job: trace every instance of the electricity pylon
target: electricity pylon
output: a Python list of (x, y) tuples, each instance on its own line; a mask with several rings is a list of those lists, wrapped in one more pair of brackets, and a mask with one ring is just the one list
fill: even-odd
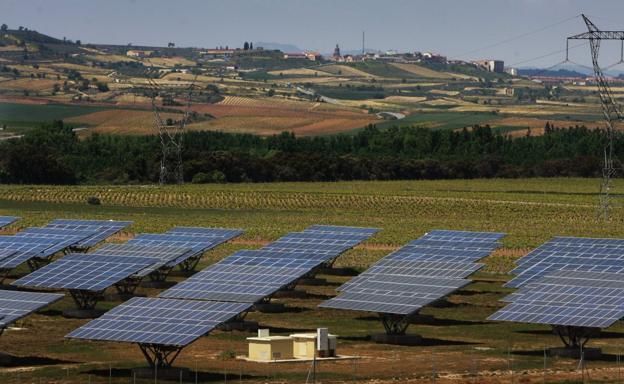
[[(614, 164), (614, 123), (623, 120), (623, 115), (617, 104), (604, 74), (599, 64), (599, 55), (600, 45), (602, 40), (617, 40), (624, 41), (624, 31), (600, 31), (585, 15), (581, 15), (587, 27), (588, 32), (575, 35), (567, 38), (567, 43), (571, 40), (589, 40), (595, 79), (597, 84), (602, 108), (606, 123), (604, 153), (604, 160), (602, 172), (602, 179), (600, 193), (600, 197), (599, 214), (606, 220), (608, 220), (612, 206), (611, 197), (612, 179), (614, 178), (616, 171)], [(566, 43), (566, 50), (569, 45)]]
[[(183, 163), (182, 159), (183, 141), (183, 135), (187, 123), (189, 119), (189, 114), (193, 90), (197, 77), (197, 73), (188, 89), (187, 102), (185, 110), (182, 119), (168, 124), (168, 119), (163, 119), (161, 115), (161, 107), (158, 106), (157, 97), (162, 93), (162, 89), (157, 82), (148, 77), (148, 83), (152, 91), (151, 96), (151, 100), (154, 118), (154, 125), (159, 136), (161, 145), (161, 154), (159, 184), (166, 184), (174, 183), (179, 184), (183, 184)], [(171, 97), (175, 99), (175, 91)]]

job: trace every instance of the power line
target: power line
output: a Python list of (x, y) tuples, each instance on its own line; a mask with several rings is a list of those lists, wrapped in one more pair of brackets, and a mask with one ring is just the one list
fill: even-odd
[(575, 16), (567, 18), (546, 26), (509, 38), (487, 45), (483, 47), (468, 51), (458, 55), (450, 57), (460, 57), (491, 48), (499, 46), (531, 35), (549, 29), (580, 17), (580, 15), (575, 15)]
[[(584, 42), (579, 44), (570, 47), (566, 49), (563, 49), (555, 51), (535, 57), (521, 61), (510, 64), (508, 65), (512, 67), (530, 62), (555, 55), (561, 53), (565, 52), (568, 50), (574, 49), (588, 44), (588, 42)], [(560, 64), (562, 63), (557, 63)]]

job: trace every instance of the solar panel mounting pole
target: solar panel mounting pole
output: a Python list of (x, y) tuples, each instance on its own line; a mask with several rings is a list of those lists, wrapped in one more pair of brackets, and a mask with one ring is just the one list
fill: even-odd
[(609, 220), (609, 216), (612, 206), (611, 197), (612, 179), (614, 178), (616, 171), (614, 164), (614, 122), (624, 120), (623, 115), (614, 98), (606, 78), (599, 64), (599, 55), (600, 45), (602, 40), (620, 40), (624, 45), (624, 31), (601, 31), (583, 14), (582, 16), (589, 32), (587, 32), (568, 37), (566, 43), (566, 57), (567, 59), (568, 43), (569, 40), (589, 40), (591, 52), (595, 80), (597, 84), (603, 113), (606, 123), (603, 167), (602, 172), (602, 179), (600, 191), (600, 196), (599, 213), (605, 221)]

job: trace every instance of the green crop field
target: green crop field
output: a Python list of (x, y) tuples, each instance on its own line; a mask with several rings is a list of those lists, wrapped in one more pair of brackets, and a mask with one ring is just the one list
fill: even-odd
[[(599, 179), (548, 179), (300, 183), (157, 186), (0, 186), (0, 215), (20, 215), (23, 219), (3, 232), (7, 234), (27, 226), (40, 225), (53, 218), (80, 218), (134, 220), (128, 232), (112, 239), (120, 242), (139, 232), (161, 232), (175, 225), (218, 226), (245, 229), (243, 237), (207, 253), (199, 267), (204, 267), (238, 249), (255, 248), (286, 233), (317, 223), (380, 227), (382, 232), (339, 258), (336, 266), (360, 271), (399, 246), (435, 228), (508, 232), (503, 248), (484, 260), (486, 268), (474, 276), (474, 282), (435, 305), (426, 307), (420, 314), (434, 317), (414, 320), (409, 331), (423, 335), (423, 346), (404, 347), (375, 344), (368, 339), (371, 333), (382, 332), (382, 325), (372, 313), (317, 309), (317, 304), (334, 295), (336, 287), (351, 277), (326, 275), (327, 286), (298, 286), (309, 294), (306, 299), (275, 299), (286, 304), (286, 314), (249, 313), (248, 318), (280, 335), (325, 326), (340, 337), (338, 348), (341, 354), (362, 356), (355, 362), (321, 363), (317, 370), (322, 383), (338, 383), (365, 380), (428, 383), (435, 377), (437, 382), (505, 383), (510, 382), (581, 382), (576, 359), (543, 358), (543, 349), (561, 343), (545, 326), (484, 321), (503, 304), (497, 300), (513, 290), (501, 287), (516, 259), (552, 236), (624, 237), (624, 210), (616, 201), (610, 225), (597, 220), (596, 208)], [(116, 382), (132, 382), (131, 368), (145, 364), (137, 347), (129, 344), (64, 340), (63, 336), (88, 320), (64, 319), (59, 312), (73, 304), (68, 297), (49, 308), (20, 322), (20, 330), (8, 330), (2, 337), (3, 350), (29, 369), (17, 371), (9, 367), (0, 367), (0, 382), (108, 383), (109, 366)], [(175, 365), (199, 370), (199, 382), (242, 382), (305, 382), (309, 364), (272, 365), (244, 362), (230, 358), (231, 354), (245, 355), (248, 332), (214, 332), (183, 350)], [(619, 322), (587, 345), (600, 346), (605, 354), (601, 360), (587, 362), (593, 382), (616, 382), (619, 355), (624, 344), (624, 328)], [(99, 196), (103, 205), (95, 206), (85, 203), (90, 196)], [(156, 295), (160, 290), (140, 288), (139, 294)], [(98, 307), (108, 309), (119, 302), (102, 302)], [(23, 270), (9, 276), (9, 281), (19, 275)]]
[(431, 127), (435, 129), (457, 129), (474, 125), (485, 125), (491, 120), (501, 117), (490, 113), (470, 112), (442, 112), (424, 113), (416, 112), (400, 120), (392, 120), (377, 124), (376, 126), (382, 128), (392, 126), (424, 126)]
[(110, 109), (112, 109), (108, 107), (57, 104), (48, 104), (44, 105), (32, 104), (0, 103), (0, 125), (7, 125), (7, 130), (16, 131), (25, 128), (30, 128), (44, 123), (48, 123), (54, 120), (59, 120), (67, 118)]

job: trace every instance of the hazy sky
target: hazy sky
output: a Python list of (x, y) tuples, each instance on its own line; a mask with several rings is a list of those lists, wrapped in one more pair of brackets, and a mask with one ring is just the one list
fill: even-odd
[[(565, 48), (565, 36), (586, 31), (582, 20), (574, 17), (582, 13), (592, 16), (601, 29), (624, 29), (624, 0), (376, 0), (229, 0), (225, 1), (167, 0), (0, 0), (0, 22), (6, 23), (12, 28), (22, 25), (53, 36), (94, 43), (165, 45), (171, 40), (178, 46), (193, 46), (212, 47), (218, 45), (241, 46), (243, 41), (263, 41), (295, 44), (302, 48), (330, 52), (337, 42), (344, 49), (360, 49), (361, 33), (366, 30), (366, 47), (384, 49), (435, 51), (461, 59), (502, 58), (510, 65), (529, 66), (550, 66), (564, 59), (564, 52), (536, 60), (531, 59)], [(604, 45), (605, 65), (618, 61), (620, 52), (619, 43)], [(584, 46), (571, 50), (571, 59), (585, 64), (589, 62), (589, 48)], [(513, 41), (474, 52), (470, 52), (544, 27), (548, 28)]]

